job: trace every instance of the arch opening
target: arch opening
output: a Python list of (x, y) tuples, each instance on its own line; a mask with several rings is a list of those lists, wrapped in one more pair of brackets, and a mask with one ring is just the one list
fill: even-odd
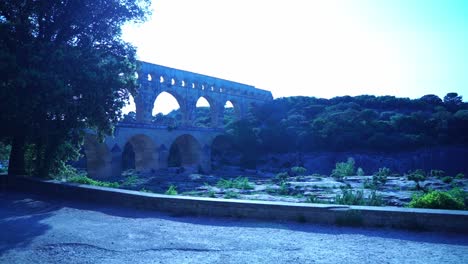
[(122, 109), (122, 117), (120, 120), (121, 122), (125, 122), (127, 123), (132, 122), (136, 122), (136, 106), (135, 101), (133, 96), (129, 93), (129, 97), (128, 101), (124, 107)]
[(140, 172), (148, 173), (156, 171), (159, 167), (158, 160), (158, 154), (155, 143), (149, 137), (145, 135), (140, 134), (131, 137), (127, 142), (124, 147), (122, 154), (122, 170), (134, 169)]
[(211, 127), (212, 125), (212, 120), (213, 110), (207, 98), (206, 98), (202, 96), (197, 100), (196, 105), (195, 117), (194, 120), (193, 125), (197, 127)]
[(223, 124), (224, 126), (228, 126), (236, 121), (238, 121), (240, 118), (240, 113), (239, 109), (236, 104), (231, 101), (232, 100), (227, 100), (224, 106), (223, 113)]
[(169, 151), (168, 162), (168, 167), (183, 167), (187, 171), (197, 171), (201, 161), (202, 149), (200, 143), (191, 135), (186, 134), (182, 135), (175, 139), (171, 146)]
[(180, 105), (178, 101), (175, 96), (167, 92), (161, 92), (156, 98), (153, 107), (152, 113), (153, 117), (151, 122), (158, 125), (174, 126), (179, 125), (183, 117), (180, 109)]

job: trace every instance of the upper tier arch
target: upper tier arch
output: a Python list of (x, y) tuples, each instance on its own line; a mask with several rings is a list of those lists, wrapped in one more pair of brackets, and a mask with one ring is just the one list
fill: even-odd
[(204, 75), (141, 61), (137, 72), (139, 88), (138, 92), (135, 98), (137, 122), (143, 123), (147, 123), (151, 122), (153, 104), (158, 94), (165, 91), (170, 93), (179, 95), (178, 100), (183, 116), (182, 124), (187, 127), (191, 127), (195, 118), (194, 114), (197, 100), (201, 97), (210, 98), (210, 105), (213, 109), (212, 120), (212, 126), (217, 127), (222, 125), (224, 105), (226, 101), (235, 101), (241, 119), (248, 110), (248, 106), (254, 103), (263, 103), (273, 99), (271, 92), (266, 90), (258, 89), (253, 86)]

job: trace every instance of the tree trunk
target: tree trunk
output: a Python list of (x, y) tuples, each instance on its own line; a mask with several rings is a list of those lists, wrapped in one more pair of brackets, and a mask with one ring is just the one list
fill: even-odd
[(20, 133), (16, 135), (13, 139), (10, 156), (9, 161), (8, 174), (11, 175), (24, 175), (26, 174), (25, 163), (25, 135)]

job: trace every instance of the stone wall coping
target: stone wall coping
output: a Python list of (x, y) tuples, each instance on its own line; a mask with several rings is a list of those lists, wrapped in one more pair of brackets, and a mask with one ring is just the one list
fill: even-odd
[(437, 231), (468, 233), (468, 211), (412, 208), (336, 205), (308, 203), (299, 203), (247, 200), (212, 198), (157, 194), (128, 190), (62, 182), (55, 180), (43, 180), (35, 178), (20, 176), (0, 176), (0, 183), (10, 190), (32, 192), (67, 199), (76, 199), (101, 203), (143, 209), (151, 209), (185, 215), (193, 215), (223, 217), (241, 217), (268, 220), (282, 220), (317, 223), (322, 224), (332, 224), (371, 227), (383, 227)]

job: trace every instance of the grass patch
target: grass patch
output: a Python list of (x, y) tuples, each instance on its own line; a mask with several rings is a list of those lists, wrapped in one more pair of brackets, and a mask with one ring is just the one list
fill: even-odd
[(228, 179), (221, 179), (217, 182), (216, 186), (220, 188), (227, 189), (232, 188), (245, 190), (254, 189), (254, 187), (247, 177), (236, 177), (238, 178), (226, 180)]
[(74, 183), (91, 185), (95, 186), (106, 187), (115, 188), (119, 188), (119, 183), (115, 182), (110, 182), (94, 180), (84, 175), (79, 175), (81, 176), (73, 176), (67, 179), (68, 182)]
[(230, 191), (226, 192), (223, 198), (228, 199), (238, 199), (240, 197), (239, 193), (233, 191)]
[(364, 192), (361, 190), (354, 191), (349, 189), (342, 189), (342, 193), (338, 195), (336, 195), (334, 202), (335, 204), (352, 205), (378, 206), (383, 206), (384, 204), (382, 197), (378, 196), (376, 192), (377, 191), (372, 191), (370, 195), (367, 197), (364, 196)]
[(177, 195), (178, 193), (176, 189), (176, 186), (172, 185), (170, 185), (168, 189), (165, 193), (167, 195)]

